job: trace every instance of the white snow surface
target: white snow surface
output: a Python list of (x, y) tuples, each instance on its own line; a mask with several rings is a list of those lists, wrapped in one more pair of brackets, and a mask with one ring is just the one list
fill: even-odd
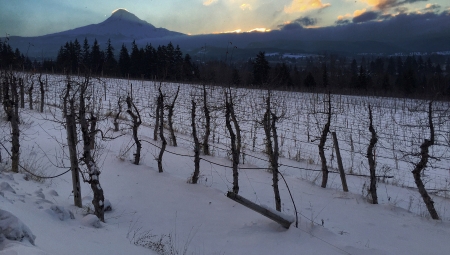
[[(23, 175), (6, 172), (7, 166), (0, 166), (0, 212), (6, 211), (26, 224), (16, 224), (14, 229), (34, 234), (36, 238), (34, 243), (6, 240), (0, 241), (0, 255), (19, 254), (64, 254), (68, 255), (89, 254), (107, 255), (114, 254), (158, 254), (152, 250), (135, 244), (147, 234), (159, 237), (171, 235), (173, 246), (181, 252), (185, 246), (189, 254), (364, 254), (372, 255), (417, 254), (441, 255), (450, 252), (450, 220), (446, 213), (450, 207), (449, 199), (432, 196), (443, 220), (430, 220), (423, 204), (411, 201), (420, 201), (420, 194), (415, 190), (378, 182), (379, 205), (372, 205), (361, 191), (362, 184), (368, 180), (363, 177), (348, 176), (349, 192), (342, 192), (338, 184), (324, 190), (313, 180), (307, 180), (295, 171), (281, 168), (292, 193), (298, 211), (299, 227), (295, 229), (295, 222), (288, 230), (267, 218), (229, 199), (225, 195), (232, 186), (232, 169), (214, 165), (202, 160), (199, 183), (195, 185), (187, 182), (194, 169), (192, 158), (178, 156), (166, 152), (163, 157), (164, 173), (158, 173), (157, 163), (153, 157), (160, 151), (148, 143), (143, 144), (141, 165), (133, 165), (131, 161), (134, 147), (125, 158), (121, 154), (132, 139), (127, 131), (124, 135), (112, 141), (101, 143), (104, 149), (99, 160), (100, 180), (107, 202), (113, 209), (105, 213), (105, 223), (100, 223), (92, 214), (92, 192), (88, 184), (82, 183), (83, 209), (73, 206), (72, 184), (70, 172), (60, 177), (36, 183)], [(27, 161), (26, 156), (39, 145), (39, 152), (54, 158), (61, 157), (61, 148), (57, 140), (65, 139), (65, 131), (58, 123), (47, 120), (62, 114), (50, 114), (57, 109), (48, 107), (45, 114), (25, 110), (21, 111), (23, 134), (21, 142), (22, 160)], [(240, 195), (256, 203), (274, 207), (272, 183), (272, 174), (264, 170), (250, 169), (240, 169)], [(283, 214), (294, 216), (294, 209), (286, 186), (279, 182)], [(167, 150), (181, 154), (192, 154), (192, 147), (188, 144), (182, 144), (178, 147), (167, 146)], [(138, 129), (142, 139), (151, 141), (152, 127), (142, 126)], [(46, 163), (45, 174), (51, 176), (66, 171)], [(224, 157), (207, 156), (208, 160), (224, 165), (231, 165), (230, 160)], [(304, 168), (306, 163), (283, 159), (283, 163)], [(339, 183), (339, 176), (331, 175), (330, 183)], [(252, 167), (251, 161), (242, 167)], [(186, 139), (190, 136), (176, 134)]]

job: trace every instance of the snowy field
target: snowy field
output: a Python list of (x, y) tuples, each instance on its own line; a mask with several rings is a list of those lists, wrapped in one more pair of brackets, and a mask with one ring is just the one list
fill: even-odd
[[(449, 123), (446, 103), (435, 102), (437, 144), (431, 151), (436, 158), (425, 172), (426, 186), (432, 194), (441, 221), (431, 220), (412, 179), (412, 163), (419, 161), (414, 154), (428, 134), (426, 126), (426, 102), (412, 100), (341, 96), (332, 96), (332, 114), (331, 130), (337, 132), (350, 192), (342, 192), (339, 175), (331, 173), (327, 189), (320, 188), (321, 175), (317, 147), (319, 134), (325, 122), (324, 114), (326, 95), (274, 92), (272, 97), (279, 113), (285, 116), (278, 124), (282, 157), (280, 171), (286, 179), (298, 211), (299, 228), (293, 224), (288, 230), (259, 214), (229, 199), (224, 195), (232, 188), (232, 172), (230, 168), (228, 138), (224, 123), (223, 102), (223, 89), (208, 86), (208, 105), (213, 109), (212, 156), (202, 156), (200, 170), (201, 178), (199, 184), (194, 185), (187, 182), (194, 169), (193, 158), (178, 155), (193, 155), (190, 122), (190, 103), (192, 99), (202, 102), (202, 86), (180, 85), (180, 94), (175, 106), (175, 127), (177, 131), (178, 147), (169, 146), (163, 158), (164, 173), (158, 173), (155, 157), (160, 150), (149, 143), (143, 142), (143, 159), (138, 167), (131, 163), (134, 150), (129, 123), (124, 112), (121, 121), (121, 132), (107, 133), (118, 138), (107, 142), (97, 141), (101, 149), (98, 158), (102, 169), (101, 182), (106, 196), (113, 210), (105, 213), (105, 223), (96, 222), (90, 213), (89, 205), (92, 195), (89, 185), (83, 183), (81, 189), (85, 208), (74, 207), (70, 173), (52, 179), (35, 181), (18, 174), (7, 173), (8, 165), (3, 163), (0, 174), (0, 208), (19, 218), (28, 228), (13, 224), (26, 233), (33, 232), (35, 247), (27, 241), (21, 242), (7, 240), (0, 236), (0, 254), (158, 254), (155, 247), (165, 250), (166, 254), (446, 254), (450, 249), (448, 241), (450, 227), (449, 172)], [(43, 114), (28, 110), (21, 110), (21, 163), (46, 176), (55, 176), (67, 170), (56, 167), (66, 163), (65, 129), (58, 121), (62, 120), (60, 95), (67, 77), (62, 76), (48, 76), (47, 106)], [(244, 156), (240, 171), (240, 195), (256, 203), (274, 208), (272, 174), (265, 169), (268, 165), (264, 152), (263, 130), (256, 122), (262, 119), (264, 91), (240, 89), (233, 90), (237, 113), (244, 136)], [(123, 99), (131, 93), (145, 121), (138, 131), (141, 139), (156, 144), (153, 140), (154, 111), (158, 84), (152, 82), (105, 79), (96, 82), (91, 99), (96, 110), (104, 115), (116, 112), (118, 98)], [(367, 102), (373, 106), (374, 124), (380, 139), (376, 152), (378, 174), (394, 176), (394, 178), (380, 178), (378, 185), (379, 206), (370, 204), (367, 192), (368, 178), (360, 175), (368, 175), (366, 152), (369, 140)], [(294, 207), (285, 184), (280, 182), (282, 212), (291, 217), (295, 216)], [(331, 171), (335, 171), (336, 163), (331, 136), (328, 137), (326, 154)], [(162, 84), (162, 89), (170, 103), (178, 84)], [(0, 127), (3, 138), (9, 136), (9, 125), (2, 120)], [(0, 210), (0, 229), (12, 221)], [(104, 131), (113, 127), (112, 119), (106, 119), (100, 126)], [(199, 128), (202, 133), (202, 112), (200, 102), (197, 115)], [(6, 161), (6, 153), (2, 147), (2, 159)]]

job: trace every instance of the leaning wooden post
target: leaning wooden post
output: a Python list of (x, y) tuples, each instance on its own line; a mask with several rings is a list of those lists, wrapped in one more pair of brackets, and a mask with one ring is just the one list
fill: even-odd
[(348, 192), (348, 188), (346, 180), (346, 178), (342, 162), (342, 160), (338, 143), (336, 132), (332, 132), (333, 141), (337, 159), (340, 176), (342, 183), (343, 190), (344, 192)]
[(284, 228), (289, 229), (290, 225), (294, 222), (292, 220), (288, 220), (284, 218), (280, 215), (268, 209), (254, 203), (233, 192), (229, 191), (227, 194), (227, 197), (255, 211), (276, 222), (283, 226)]

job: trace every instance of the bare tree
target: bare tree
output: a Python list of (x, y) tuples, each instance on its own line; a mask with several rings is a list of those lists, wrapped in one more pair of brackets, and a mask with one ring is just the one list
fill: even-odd
[(268, 95), (266, 99), (266, 110), (263, 119), (262, 124), (265, 132), (266, 146), (266, 153), (268, 154), (270, 165), (270, 169), (272, 173), (272, 184), (274, 192), (276, 209), (277, 211), (281, 211), (281, 200), (278, 185), (279, 180), (278, 173), (279, 175), (278, 166), (279, 151), (278, 144), (278, 137), (276, 127), (276, 123), (279, 118), (272, 110), (271, 101), (271, 94), (268, 90)]
[(434, 206), (434, 202), (429, 195), (421, 178), (422, 171), (426, 168), (429, 158), (430, 158), (429, 149), (435, 142), (435, 132), (433, 122), (433, 110), (432, 106), (433, 102), (431, 100), (428, 105), (428, 126), (430, 130), (430, 138), (424, 140), (420, 147), (420, 162), (416, 163), (413, 171), (412, 172), (416, 185), (429, 212), (431, 217), (436, 220), (440, 220), (438, 214)]
[(180, 86), (178, 86), (176, 93), (172, 101), (172, 103), (166, 106), (168, 110), (168, 123), (170, 135), (170, 139), (172, 142), (172, 146), (177, 146), (177, 143), (175, 134), (173, 126), (173, 120), (174, 108), (179, 92)]
[(331, 97), (329, 92), (328, 95), (328, 100), (324, 102), (327, 103), (327, 112), (325, 113), (327, 116), (327, 121), (324, 126), (322, 132), (320, 139), (319, 145), (318, 145), (320, 160), (321, 158), (321, 162), (322, 168), (321, 166), (322, 174), (322, 182), (321, 186), (322, 188), (326, 188), (327, 183), (328, 179), (328, 173), (329, 173), (326, 159), (324, 149), (327, 138), (328, 133), (330, 132), (331, 114)]
[(159, 111), (159, 136), (161, 140), (162, 144), (161, 147), (160, 152), (157, 159), (158, 165), (158, 169), (160, 173), (163, 172), (162, 162), (162, 158), (165, 150), (166, 148), (167, 142), (164, 136), (164, 95), (161, 90), (161, 88), (158, 89), (159, 93), (158, 100), (157, 102)]
[(211, 131), (211, 120), (210, 111), (208, 107), (207, 98), (207, 94), (206, 87), (207, 86), (203, 85), (203, 111), (205, 119), (205, 132), (204, 134), (202, 148), (203, 146), (203, 154), (206, 155), (210, 155), (209, 144), (209, 138)]
[[(160, 112), (158, 100), (159, 100), (159, 96), (158, 94), (157, 101), (157, 106), (155, 110), (155, 123), (153, 135), (153, 139), (156, 141), (157, 141), (159, 125), (160, 117)], [(161, 88), (161, 82), (158, 88), (158, 92)]]
[(42, 73), (41, 71), (38, 77), (40, 88), (40, 112), (42, 113), (44, 111), (45, 95), (45, 89), (44, 84), (45, 84), (43, 80), (42, 79)]
[(81, 83), (79, 93), (79, 122), (81, 129), (83, 144), (83, 151), (82, 160), (84, 164), (87, 168), (88, 177), (83, 180), (88, 183), (89, 183), (93, 192), (93, 198), (92, 203), (94, 206), (94, 212), (97, 217), (102, 221), (104, 221), (104, 199), (103, 190), (100, 184), (99, 177), (101, 172), (96, 163), (93, 157), (91, 147), (91, 131), (89, 128), (89, 121), (86, 115), (86, 102), (85, 98), (87, 90), (90, 84), (90, 77), (86, 75), (84, 82)]
[(20, 143), (19, 136), (20, 138), (19, 119), (19, 111), (18, 113), (19, 105), (19, 98), (18, 94), (17, 89), (16, 77), (11, 73), (9, 79), (11, 90), (11, 97), (9, 100), (8, 117), (10, 117), (11, 133), (11, 141), (12, 147), (11, 149), (12, 171), (18, 173), (19, 171), (20, 149)]
[(24, 85), (24, 81), (22, 77), (20, 78), (19, 79), (19, 85), (20, 101), (20, 108), (25, 108), (25, 98)]
[[(136, 146), (136, 151), (134, 155), (134, 162), (133, 162), (135, 165), (139, 165), (140, 161), (140, 154), (142, 146), (142, 145), (139, 138), (138, 137), (138, 129), (139, 127), (142, 123), (141, 117), (139, 111), (133, 102), (130, 96), (129, 95), (126, 99), (127, 107), (128, 105), (127, 113), (129, 114), (133, 121), (132, 132), (133, 130), (133, 138), (135, 142)], [(119, 102), (119, 106), (120, 108), (120, 104)]]
[(120, 115), (122, 111), (121, 97), (119, 97), (117, 104), (118, 102), (118, 110), (116, 115), (114, 119), (114, 131), (117, 132), (119, 131), (119, 123), (118, 121), (120, 117)]
[[(232, 97), (230, 88), (229, 91), (225, 91), (225, 108), (226, 126), (230, 136), (231, 144), (232, 163), (233, 177), (233, 192), (238, 195), (239, 189), (239, 176), (238, 167), (241, 149), (241, 137), (239, 124), (238, 124), (234, 110), (234, 106)], [(231, 126), (231, 122), (233, 122), (234, 128)]]
[(376, 165), (374, 152), (374, 148), (378, 140), (376, 131), (375, 130), (373, 126), (373, 122), (372, 109), (370, 105), (370, 103), (368, 107), (369, 109), (369, 131), (371, 132), (371, 136), (370, 143), (367, 149), (367, 156), (369, 165), (370, 175), (370, 186), (369, 191), (372, 197), (372, 203), (374, 204), (378, 204), (377, 190), (376, 185)]
[(200, 167), (200, 143), (198, 139), (195, 118), (196, 120), (196, 103), (193, 99), (191, 102), (191, 120), (192, 134), (194, 142), (194, 172), (191, 178), (191, 183), (195, 184), (198, 182)]
[(34, 80), (31, 76), (30, 82), (31, 80), (30, 86), (28, 88), (28, 92), (29, 106), (30, 110), (33, 110), (33, 94), (34, 84)]

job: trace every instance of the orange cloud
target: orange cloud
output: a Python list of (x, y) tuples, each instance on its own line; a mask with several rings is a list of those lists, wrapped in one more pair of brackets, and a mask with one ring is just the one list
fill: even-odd
[(249, 4), (243, 4), (239, 7), (243, 10), (251, 10), (252, 8), (253, 7)]
[(387, 1), (385, 0), (362, 0), (362, 2), (364, 2), (371, 6), (378, 6), (380, 3), (385, 2)]
[(352, 17), (352, 15), (348, 13), (344, 15), (340, 15), (336, 18), (339, 20), (342, 20), (347, 19)]
[(366, 12), (366, 9), (361, 9), (363, 10), (355, 10), (353, 14), (353, 17), (356, 17), (361, 15)]
[(203, 5), (208, 6), (218, 1), (219, 0), (205, 0), (203, 3)]
[(293, 0), (290, 6), (285, 6), (283, 10), (287, 13), (304, 12), (308, 10), (315, 9), (319, 9), (329, 7), (331, 4), (328, 3), (324, 4), (319, 0)]

